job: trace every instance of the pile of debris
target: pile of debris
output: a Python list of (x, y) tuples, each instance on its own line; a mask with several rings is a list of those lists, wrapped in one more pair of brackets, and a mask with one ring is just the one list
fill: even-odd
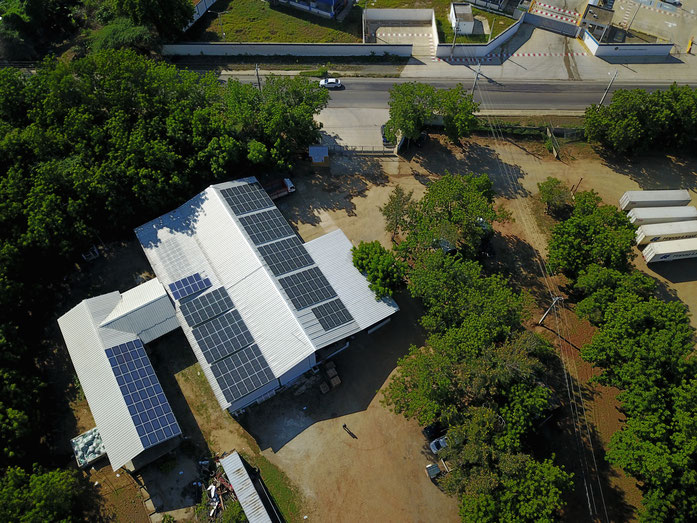
[(329, 382), (323, 381), (320, 384), (320, 391), (324, 394), (328, 393), (332, 389), (338, 387), (341, 383), (340, 379), (337, 372), (335, 363), (332, 361), (327, 361), (324, 366), (324, 372)]
[(199, 468), (201, 475), (201, 481), (197, 481), (193, 483), (193, 487), (199, 492), (206, 490), (208, 502), (208, 516), (209, 520), (215, 520), (222, 514), (227, 504), (236, 502), (237, 498), (233, 489), (229, 482), (219, 461), (225, 454), (221, 456), (215, 456), (210, 459), (206, 459), (199, 461)]
[(86, 468), (102, 457), (106, 455), (106, 451), (101, 436), (96, 427), (70, 440), (78, 467), (82, 468)]

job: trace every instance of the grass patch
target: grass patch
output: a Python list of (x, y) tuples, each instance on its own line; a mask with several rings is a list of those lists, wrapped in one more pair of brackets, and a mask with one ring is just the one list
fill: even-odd
[(287, 475), (262, 455), (257, 455), (251, 456), (243, 453), (243, 457), (252, 465), (260, 470), (263, 481), (271, 494), (285, 520), (289, 522), (299, 522), (304, 520), (301, 514), (302, 498), (300, 492), (294, 487)]
[[(186, 35), (187, 40), (241, 42), (318, 43), (362, 43), (362, 8), (434, 8), (440, 43), (451, 43), (454, 35), (448, 16), (451, 0), (389, 0), (361, 1), (351, 9), (350, 13), (342, 23), (327, 19), (287, 6), (273, 6), (262, 0), (222, 0), (216, 3), (216, 12), (227, 12), (219, 16), (209, 12)], [(509, 17), (473, 8), (473, 14), (487, 19), (491, 32), (491, 38), (495, 37), (513, 24), (515, 20)], [(458, 36), (457, 43), (486, 43), (490, 39), (489, 35)]]

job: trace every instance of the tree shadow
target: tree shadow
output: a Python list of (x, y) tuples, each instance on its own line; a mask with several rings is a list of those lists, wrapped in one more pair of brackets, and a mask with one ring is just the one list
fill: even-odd
[(653, 153), (637, 155), (633, 157), (626, 157), (618, 155), (601, 146), (592, 147), (607, 167), (616, 172), (627, 176), (638, 184), (643, 190), (676, 189), (685, 189), (697, 191), (697, 157), (691, 154), (683, 154), (674, 156), (663, 153)]
[(400, 358), (405, 355), (410, 345), (424, 343), (425, 335), (417, 321), (423, 312), (420, 301), (409, 297), (406, 291), (396, 297), (401, 310), (393, 316), (390, 323), (371, 334), (364, 331), (351, 340), (349, 348), (333, 358), (341, 381), (340, 385), (323, 395), (319, 388), (321, 382), (329, 382), (323, 370), (317, 375), (307, 374), (299, 382), (261, 404), (250, 407), (238, 417), (238, 421), (256, 441), (261, 450), (272, 449), (275, 453), (315, 423), (366, 410), (373, 401)]
[(331, 154), (329, 166), (316, 166), (307, 161), (296, 166), (293, 181), (296, 186), (295, 193), (277, 201), (276, 204), (280, 211), (293, 222), (315, 225), (321, 223), (321, 213), (328, 211), (343, 211), (349, 216), (355, 216), (356, 212), (355, 198), (364, 198), (368, 189), (372, 186), (386, 185), (390, 179), (385, 173), (379, 156), (370, 156), (348, 152), (344, 154)]

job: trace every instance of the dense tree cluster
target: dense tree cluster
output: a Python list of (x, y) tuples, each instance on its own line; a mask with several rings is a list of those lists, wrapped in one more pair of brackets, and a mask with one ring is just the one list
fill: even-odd
[[(599, 327), (591, 342), (581, 348), (581, 356), (603, 371), (596, 379), (601, 383), (619, 388), (621, 407), (627, 422), (611, 439), (607, 459), (637, 479), (644, 494), (642, 521), (694, 521), (697, 517), (697, 417), (697, 368), (694, 358), (695, 338), (686, 306), (678, 301), (666, 302), (654, 297), (655, 281), (628, 265), (628, 226), (607, 210), (608, 224), (616, 224), (618, 231), (596, 230), (594, 234), (616, 239), (627, 235), (621, 242), (600, 239), (595, 245), (588, 228), (562, 223), (555, 235), (562, 231), (568, 235), (563, 244), (576, 246), (577, 263), (572, 268), (574, 292), (582, 298), (575, 307), (577, 314)], [(588, 254), (597, 247), (608, 252), (614, 246), (624, 251), (614, 260), (603, 254)], [(589, 197), (576, 204), (584, 206), (597, 198)], [(576, 211), (566, 222), (578, 222), (578, 216)], [(599, 208), (597, 202), (590, 206), (591, 211)]]
[(658, 90), (651, 92), (641, 89), (619, 90), (614, 93), (610, 104), (606, 106), (592, 105), (585, 110), (585, 127), (586, 135), (589, 140), (596, 141), (619, 153), (633, 153), (644, 150), (658, 149), (665, 150), (686, 150), (697, 145), (697, 89), (687, 86), (678, 86), (674, 84), (667, 90)]
[(371, 242), (362, 242), (351, 250), (354, 265), (365, 274), (370, 283), (370, 287), (376, 294), (377, 298), (392, 296), (393, 292), (403, 285), (405, 273), (405, 264), (396, 258), (392, 252), (386, 249), (377, 241)]
[(416, 139), (426, 124), (437, 116), (442, 117), (446, 135), (456, 144), (459, 139), (470, 135), (477, 125), (477, 119), (475, 115), (479, 106), (465, 87), (460, 84), (453, 88), (439, 90), (428, 84), (413, 82), (408, 82), (394, 85), (390, 90), (389, 109), (390, 117), (386, 125), (385, 131), (387, 138), (394, 142), (401, 136), (407, 139)]
[(544, 181), (537, 184), (541, 201), (545, 204), (547, 213), (554, 216), (559, 217), (564, 213), (571, 203), (571, 192), (567, 186), (557, 178), (549, 177)]
[(549, 244), (549, 264), (552, 271), (561, 272), (573, 279), (584, 269), (593, 264), (626, 272), (633, 258), (632, 248), (635, 236), (635, 228), (629, 221), (626, 215), (613, 206), (603, 205), (598, 195), (592, 191), (576, 194), (572, 213), (570, 217), (554, 226)]
[[(67, 64), (47, 60), (33, 76), (10, 69), (0, 69), (0, 471), (11, 465), (30, 466), (45, 430), (41, 416), (50, 409), (38, 405), (42, 389), (37, 364), (43, 358), (41, 330), (54, 312), (54, 295), (65, 275), (89, 245), (130, 235), (133, 227), (178, 205), (210, 183), (264, 170), (291, 168), (298, 154), (317, 139), (319, 126), (312, 117), (327, 104), (328, 94), (314, 83), (301, 78), (270, 78), (261, 89), (233, 81), (222, 87), (213, 75), (203, 76), (146, 59), (130, 51), (97, 53)], [(20, 480), (6, 482), (2, 488), (11, 489)]]
[[(554, 405), (552, 390), (546, 384), (555, 353), (547, 341), (522, 329), (527, 297), (513, 290), (505, 279), (498, 275), (485, 276), (480, 265), (471, 259), (481, 241), (481, 216), (491, 221), (505, 218), (493, 209), (491, 184), (487, 177), (448, 175), (429, 185), (423, 199), (415, 203), (409, 194), (396, 190), (383, 209), (389, 231), (399, 238), (395, 251), (407, 264), (407, 286), (412, 295), (422, 300), (425, 312), (420, 321), (430, 335), (423, 347), (412, 346), (408, 354), (399, 361), (397, 370), (384, 392), (384, 402), (393, 410), (424, 425), (435, 423), (447, 428), (448, 444), (441, 454), (451, 470), (440, 481), (441, 488), (460, 499), (460, 514), (463, 521), (553, 521), (564, 504), (564, 493), (570, 488), (571, 475), (548, 459), (539, 460), (529, 452), (527, 441)], [(458, 252), (447, 254), (439, 241), (447, 231)]]

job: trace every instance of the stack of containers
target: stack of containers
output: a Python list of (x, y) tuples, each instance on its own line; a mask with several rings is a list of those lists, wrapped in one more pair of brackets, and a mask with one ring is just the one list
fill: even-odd
[(697, 257), (697, 208), (687, 205), (692, 201), (688, 190), (660, 190), (658, 191), (627, 191), (620, 200), (620, 206), (622, 210), (626, 210), (631, 223), (637, 225), (636, 240), (638, 245), (648, 245), (642, 253), (647, 263)]

